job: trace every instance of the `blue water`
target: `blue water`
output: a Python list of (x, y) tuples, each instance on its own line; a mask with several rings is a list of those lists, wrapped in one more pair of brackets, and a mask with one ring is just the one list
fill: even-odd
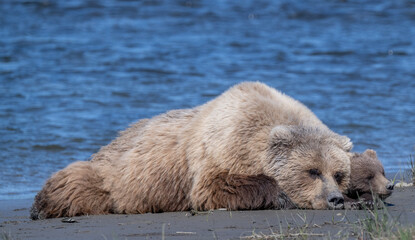
[(104, 0), (100, 1), (2, 0), (0, 7), (0, 199), (32, 198), (52, 173), (77, 160), (86, 160), (102, 146), (114, 139), (118, 132), (137, 119), (150, 117), (171, 109), (192, 107), (210, 100), (236, 83), (247, 80), (264, 82), (303, 102), (334, 131), (347, 135), (353, 140), (356, 152), (372, 147), (390, 173), (405, 168), (410, 155), (415, 152), (415, 1), (373, 1), (369, 0), (349, 1), (289, 1), (209, 1), (154, 1)]

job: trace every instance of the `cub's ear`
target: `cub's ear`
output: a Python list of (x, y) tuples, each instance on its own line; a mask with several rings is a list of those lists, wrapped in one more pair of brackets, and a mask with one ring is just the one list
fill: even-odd
[(280, 125), (282, 126), (277, 126), (272, 129), (270, 135), (270, 143), (272, 147), (279, 147), (281, 146), (290, 147), (294, 146), (295, 140), (295, 138), (293, 132), (293, 128), (294, 127), (290, 126)]
[(364, 153), (363, 151), (363, 155), (366, 155), (372, 158), (377, 158), (377, 155), (375, 151), (371, 149), (367, 149)]
[(347, 152), (351, 151), (353, 147), (353, 144), (349, 138), (345, 136), (337, 135), (336, 138), (338, 144), (337, 145), (342, 149)]

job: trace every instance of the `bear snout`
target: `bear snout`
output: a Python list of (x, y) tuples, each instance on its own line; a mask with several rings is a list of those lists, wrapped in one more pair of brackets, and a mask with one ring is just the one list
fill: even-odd
[(386, 189), (390, 191), (393, 191), (394, 187), (394, 184), (392, 182), (388, 182), (387, 186), (386, 184)]
[(342, 209), (344, 205), (344, 198), (342, 194), (340, 192), (336, 191), (328, 194), (327, 200), (329, 209)]
[(387, 198), (392, 195), (394, 187), (394, 184), (393, 183), (389, 181), (386, 185), (385, 188), (386, 189), (378, 194), (378, 195), (381, 200), (385, 200)]

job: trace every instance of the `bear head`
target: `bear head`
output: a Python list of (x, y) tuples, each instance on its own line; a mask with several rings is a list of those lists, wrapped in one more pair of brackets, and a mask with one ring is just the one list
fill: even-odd
[(315, 209), (339, 209), (343, 208), (344, 200), (342, 192), (346, 191), (349, 185), (350, 171), (350, 159), (347, 152), (353, 148), (349, 138), (335, 134), (329, 130), (303, 126), (277, 126), (272, 129), (269, 144), (269, 156), (270, 172), (288, 197), (300, 208)]
[(378, 158), (376, 152), (373, 150), (369, 149), (362, 153), (353, 153), (350, 159), (351, 165), (351, 169), (350, 182), (348, 190), (346, 194), (349, 198), (356, 199), (366, 194), (377, 196), (383, 200), (390, 196), (392, 193), (394, 188), (394, 184), (389, 181), (385, 176), (384, 168), (382, 164)]

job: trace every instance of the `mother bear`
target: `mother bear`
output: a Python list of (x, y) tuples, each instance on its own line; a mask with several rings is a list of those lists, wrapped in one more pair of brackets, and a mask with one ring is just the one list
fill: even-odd
[(31, 211), (31, 217), (35, 219), (92, 214), (161, 212), (166, 211), (180, 211), (192, 209), (203, 210), (226, 208), (234, 210), (296, 207), (314, 209), (339, 208), (343, 207), (343, 198), (341, 193), (347, 190), (350, 177), (350, 162), (348, 154), (352, 146), (350, 140), (331, 131), (303, 104), (261, 83), (255, 82), (244, 82), (233, 87), (208, 103), (191, 109), (174, 110), (149, 119), (144, 119), (134, 124), (108, 145), (101, 148), (99, 152), (93, 155), (91, 161), (81, 161), (73, 163), (52, 176), (37, 195)]

